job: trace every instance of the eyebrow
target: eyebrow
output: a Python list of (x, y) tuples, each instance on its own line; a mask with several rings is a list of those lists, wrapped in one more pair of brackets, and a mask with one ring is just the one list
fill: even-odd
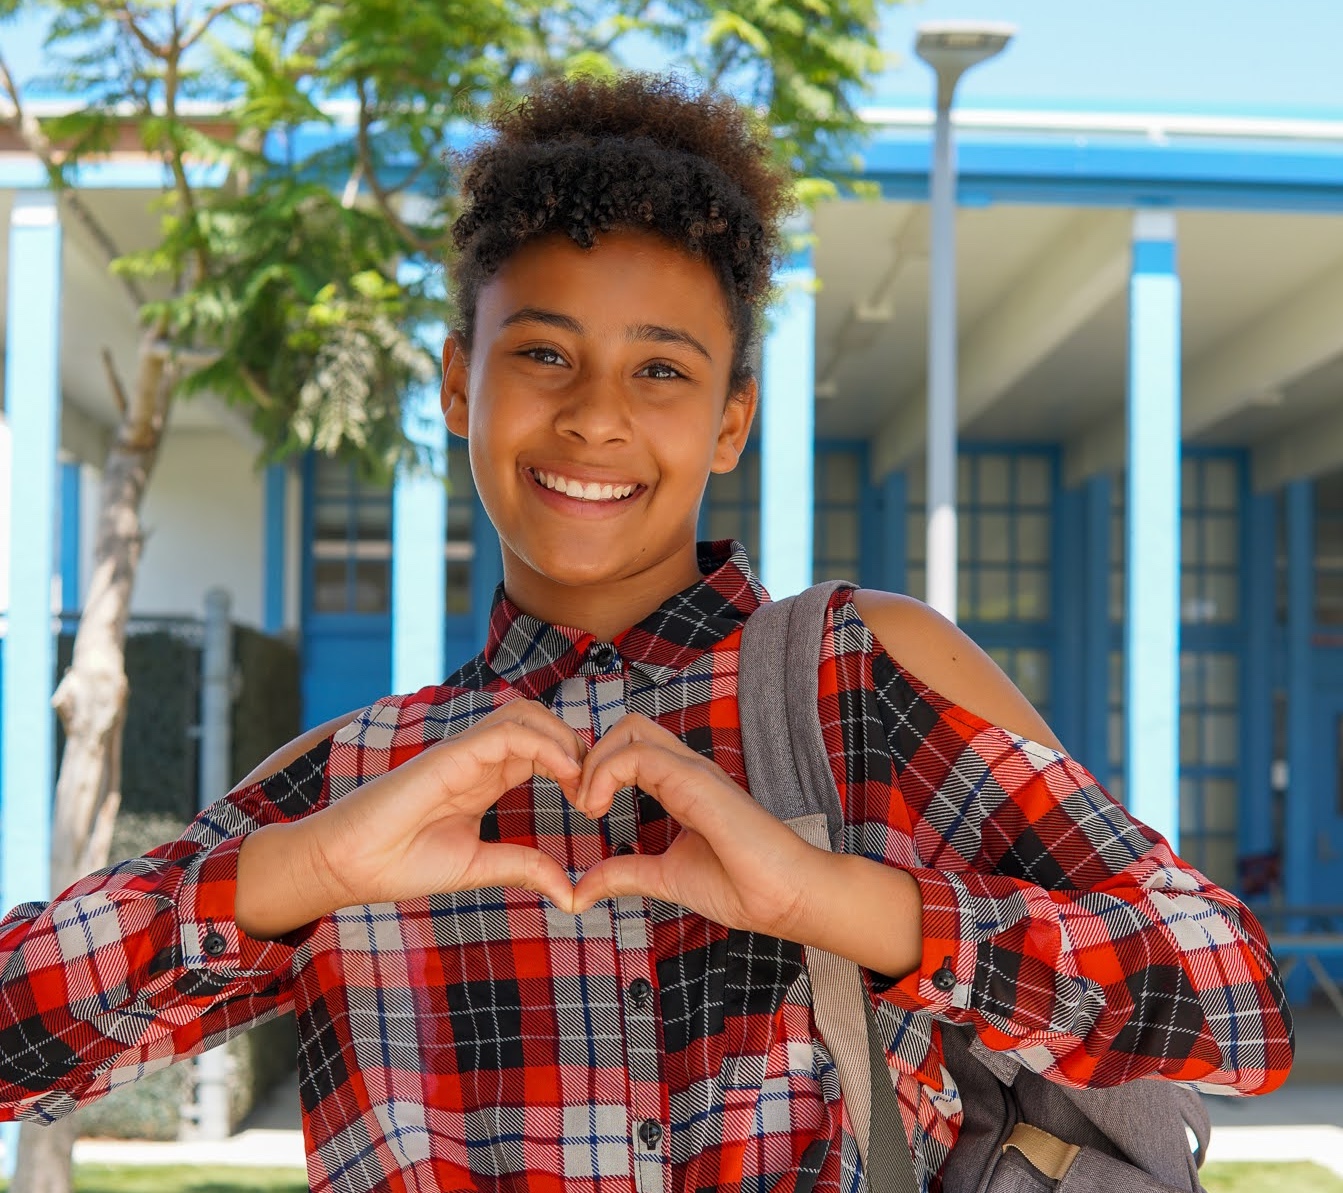
[[(656, 324), (641, 324), (629, 327), (626, 332), (626, 342), (652, 341), (657, 343), (681, 345), (696, 352), (712, 364), (713, 356), (703, 343), (689, 332), (682, 329)], [(528, 306), (518, 309), (502, 321), (500, 329), (524, 323), (537, 323), (558, 328), (580, 336), (586, 333), (583, 324), (572, 316), (553, 310)]]

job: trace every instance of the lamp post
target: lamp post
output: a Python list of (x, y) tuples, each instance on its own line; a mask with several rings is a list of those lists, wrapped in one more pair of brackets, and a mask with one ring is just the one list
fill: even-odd
[(955, 203), (955, 168), (950, 117), (954, 91), (961, 76), (973, 66), (1003, 51), (1016, 31), (1013, 25), (993, 22), (943, 21), (919, 24), (914, 52), (934, 70), (937, 79), (933, 161), (930, 191), (930, 257), (928, 369), (927, 516), (926, 595), (928, 604), (954, 622), (957, 616), (957, 527), (956, 504), (957, 437)]

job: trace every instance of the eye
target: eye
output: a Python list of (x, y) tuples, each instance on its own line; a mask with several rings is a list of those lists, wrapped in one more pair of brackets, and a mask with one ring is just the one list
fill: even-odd
[(663, 362), (652, 362), (641, 371), (641, 375), (645, 375), (655, 380), (673, 380), (685, 377), (680, 371)]
[(518, 355), (545, 365), (561, 365), (566, 363), (561, 354), (553, 347), (543, 346), (538, 346), (522, 350)]

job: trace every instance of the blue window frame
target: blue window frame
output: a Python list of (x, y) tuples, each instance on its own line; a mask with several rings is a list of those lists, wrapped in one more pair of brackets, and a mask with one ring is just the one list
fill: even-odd
[[(1181, 514), (1180, 797), (1180, 854), (1220, 885), (1236, 887), (1242, 767), (1243, 693), (1241, 671), (1246, 638), (1241, 560), (1247, 465), (1243, 452), (1187, 450), (1181, 464)], [(1124, 528), (1125, 500), (1122, 482), (1112, 485), (1110, 602), (1109, 731), (1110, 791), (1125, 799), (1122, 623), (1125, 550)]]
[[(1053, 697), (1051, 678), (1053, 653), (1055, 649), (1053, 547), (1058, 480), (1057, 451), (1050, 447), (1010, 447), (963, 444), (958, 461), (958, 622), (982, 646), (1048, 721)], [(913, 463), (907, 473), (907, 591), (922, 600), (926, 591), (926, 486), (922, 460)]]
[[(871, 585), (878, 568), (873, 551), (877, 499), (869, 480), (867, 446), (864, 442), (827, 441), (817, 444), (814, 475), (815, 528), (813, 554), (813, 574), (817, 581), (834, 578)], [(743, 543), (754, 565), (759, 566), (760, 530), (760, 454), (757, 442), (751, 439), (734, 472), (710, 475), (701, 512), (699, 534), (706, 539), (735, 539)]]

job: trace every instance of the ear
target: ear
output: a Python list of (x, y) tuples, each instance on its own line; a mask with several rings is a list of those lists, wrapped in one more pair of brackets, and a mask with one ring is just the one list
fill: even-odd
[(710, 471), (714, 473), (727, 473), (735, 468), (746, 445), (758, 404), (758, 384), (756, 378), (750, 378), (742, 387), (728, 396), (723, 413)]
[(467, 398), (469, 386), (469, 362), (464, 337), (460, 331), (454, 330), (445, 340), (442, 357), (443, 373), (440, 396), (440, 404), (445, 423), (450, 432), (465, 439), (468, 434), (468, 415)]

